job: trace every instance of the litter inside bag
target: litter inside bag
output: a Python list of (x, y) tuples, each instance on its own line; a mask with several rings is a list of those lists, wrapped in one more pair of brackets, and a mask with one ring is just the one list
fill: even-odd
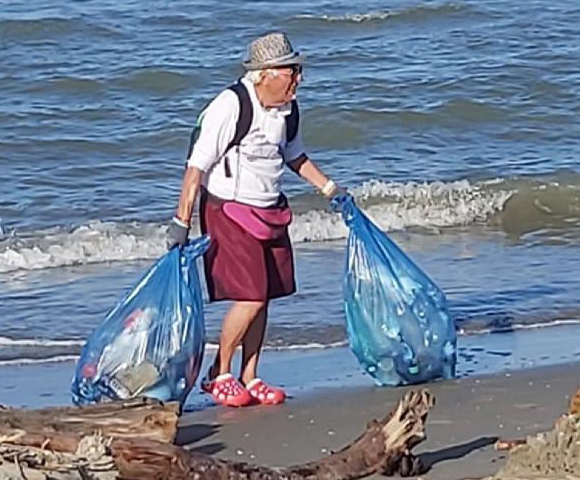
[(342, 212), (343, 219), (349, 228), (346, 269), (343, 282), (344, 300), (348, 335), (351, 348), (360, 363), (379, 385), (398, 385), (422, 383), (439, 377), (450, 378), (455, 377), (456, 353), (456, 336), (455, 325), (448, 312), (444, 293), (413, 263), (409, 257), (359, 210), (350, 195), (336, 200), (333, 207)]
[(108, 399), (119, 400), (144, 395), (164, 401), (179, 401), (182, 405), (193, 387), (198, 376), (204, 351), (205, 330), (203, 313), (202, 292), (195, 260), (209, 247), (209, 237), (205, 236), (195, 240), (181, 250), (174, 248), (160, 258), (122, 301), (110, 312), (99, 327), (91, 335), (82, 349), (71, 387), (72, 397), (74, 404), (89, 404)]

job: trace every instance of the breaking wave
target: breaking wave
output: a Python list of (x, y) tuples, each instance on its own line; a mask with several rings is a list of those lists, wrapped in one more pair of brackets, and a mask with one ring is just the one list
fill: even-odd
[[(156, 258), (163, 253), (165, 247), (166, 225), (145, 223), (119, 223), (94, 221), (72, 230), (61, 228), (32, 232), (6, 232), (0, 243), (0, 274), (22, 269), (31, 270), (101, 262), (126, 261)], [(512, 193), (507, 190), (492, 190), (484, 184), (472, 184), (468, 181), (400, 184), (371, 181), (351, 190), (357, 202), (378, 225), (386, 231), (398, 230), (410, 227), (442, 227), (467, 224), (485, 220), (495, 213), (499, 212)], [(309, 204), (308, 198), (299, 200), (302, 204), (302, 212), (296, 214), (291, 229), (291, 236), (294, 242), (317, 242), (346, 238), (347, 231), (339, 215), (321, 207), (318, 199), (313, 197)]]
[[(510, 234), (522, 235), (531, 232), (543, 232), (555, 229), (580, 229), (580, 174), (564, 173), (540, 178), (528, 177), (471, 182), (466, 181), (419, 183), (389, 183), (377, 180), (366, 182), (351, 191), (360, 207), (385, 231), (401, 230), (409, 228), (425, 228), (430, 229), (481, 224), (499, 228)], [(20, 232), (3, 230), (0, 223), (0, 273), (22, 270), (34, 270), (92, 263), (153, 259), (158, 257), (165, 251), (166, 225), (153, 223), (93, 221), (74, 229), (59, 227), (46, 230)], [(346, 238), (347, 230), (338, 214), (329, 211), (316, 195), (304, 195), (291, 199), (296, 214), (290, 232), (294, 242), (321, 242)]]

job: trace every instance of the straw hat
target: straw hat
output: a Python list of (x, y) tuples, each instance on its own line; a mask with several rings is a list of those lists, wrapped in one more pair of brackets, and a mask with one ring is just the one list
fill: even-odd
[(248, 70), (258, 70), (275, 67), (280, 67), (304, 63), (304, 56), (298, 52), (293, 50), (291, 43), (285, 33), (273, 32), (257, 38), (249, 44), (246, 58), (243, 62), (243, 66)]

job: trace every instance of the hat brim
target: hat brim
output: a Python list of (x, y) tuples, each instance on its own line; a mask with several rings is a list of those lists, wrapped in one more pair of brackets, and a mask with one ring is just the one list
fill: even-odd
[(297, 64), (302, 65), (305, 61), (305, 55), (298, 52), (295, 52), (290, 55), (276, 59), (271, 60), (267, 62), (258, 62), (244, 61), (242, 64), (246, 70), (261, 70), (271, 68), (281, 67), (295, 65)]

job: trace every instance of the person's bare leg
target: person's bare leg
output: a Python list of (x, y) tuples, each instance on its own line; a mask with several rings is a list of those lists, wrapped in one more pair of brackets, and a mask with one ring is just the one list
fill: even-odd
[(266, 303), (264, 307), (258, 314), (248, 329), (242, 340), (242, 348), (241, 379), (242, 383), (246, 384), (257, 377), (257, 368), (259, 357), (263, 343), (266, 327), (267, 320), (268, 304)]
[(226, 314), (223, 321), (219, 347), (214, 363), (210, 369), (209, 374), (210, 380), (222, 374), (231, 372), (231, 365), (233, 356), (236, 348), (240, 343), (249, 329), (265, 306), (267, 302), (235, 301)]

